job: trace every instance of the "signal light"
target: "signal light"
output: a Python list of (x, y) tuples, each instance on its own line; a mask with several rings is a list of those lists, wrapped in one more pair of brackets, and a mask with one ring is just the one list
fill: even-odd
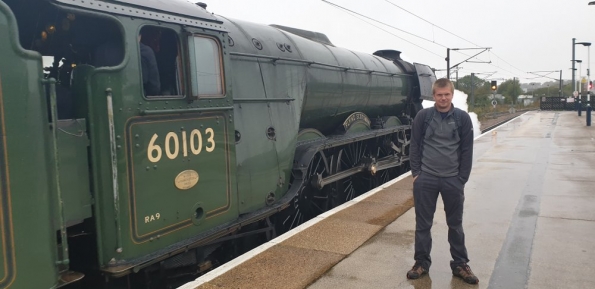
[(589, 89), (589, 91), (592, 90), (593, 86), (593, 82), (591, 81), (589, 81), (588, 91)]
[(491, 81), (491, 90), (496, 91), (497, 89), (497, 81)]

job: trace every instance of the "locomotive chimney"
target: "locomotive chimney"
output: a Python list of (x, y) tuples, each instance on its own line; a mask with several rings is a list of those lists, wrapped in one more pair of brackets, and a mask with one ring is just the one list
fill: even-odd
[(380, 50), (373, 53), (373, 54), (377, 56), (382, 57), (386, 59), (394, 61), (401, 60), (402, 60), (400, 56), (401, 52), (396, 50)]
[(202, 2), (199, 2), (195, 3), (195, 4), (203, 8), (204, 9), (208, 8), (207, 7), (207, 4)]

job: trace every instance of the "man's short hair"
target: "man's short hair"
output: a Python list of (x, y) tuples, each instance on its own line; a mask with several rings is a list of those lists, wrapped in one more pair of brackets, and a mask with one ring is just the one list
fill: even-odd
[(452, 94), (454, 94), (454, 86), (452, 82), (449, 79), (445, 78), (440, 78), (434, 82), (432, 89), (432, 94), (434, 94), (436, 88), (440, 88), (449, 87), (451, 91)]

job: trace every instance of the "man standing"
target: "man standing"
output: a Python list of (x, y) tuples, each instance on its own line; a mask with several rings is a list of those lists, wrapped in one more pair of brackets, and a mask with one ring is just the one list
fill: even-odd
[(464, 186), (468, 179), (471, 171), (473, 152), (473, 129), (471, 120), (468, 114), (452, 105), (454, 87), (451, 81), (443, 78), (436, 81), (433, 86), (434, 107), (424, 109), (417, 114), (412, 125), (412, 134), (410, 160), (414, 186), (413, 190), (416, 219), (415, 248), (415, 265), (407, 274), (408, 279), (416, 279), (429, 272), (431, 262), (430, 253), (432, 244), (431, 231), (438, 195), (442, 195), (448, 228), (448, 238), (452, 260), (450, 264), (454, 276), (462, 278), (465, 282), (476, 285), (479, 281), (467, 264), (469, 261), (465, 244), (465, 238), (462, 223), (464, 198)]

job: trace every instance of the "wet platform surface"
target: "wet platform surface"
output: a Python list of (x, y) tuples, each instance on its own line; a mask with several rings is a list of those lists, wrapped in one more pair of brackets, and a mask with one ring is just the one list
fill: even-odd
[(433, 263), (429, 274), (418, 280), (406, 280), (406, 273), (413, 264), (413, 248), (416, 212), (412, 209), (411, 176), (403, 176), (388, 184), (303, 225), (293, 232), (282, 236), (179, 288), (342, 288), (595, 288), (595, 173), (595, 127), (586, 127), (584, 117), (578, 117), (574, 112), (540, 112), (527, 113), (475, 140), (473, 170), (465, 192), (464, 228), (471, 267), (480, 280), (479, 285), (469, 285), (452, 276), (449, 264), (450, 258), (445, 218), (440, 197), (434, 221), (432, 258)]

